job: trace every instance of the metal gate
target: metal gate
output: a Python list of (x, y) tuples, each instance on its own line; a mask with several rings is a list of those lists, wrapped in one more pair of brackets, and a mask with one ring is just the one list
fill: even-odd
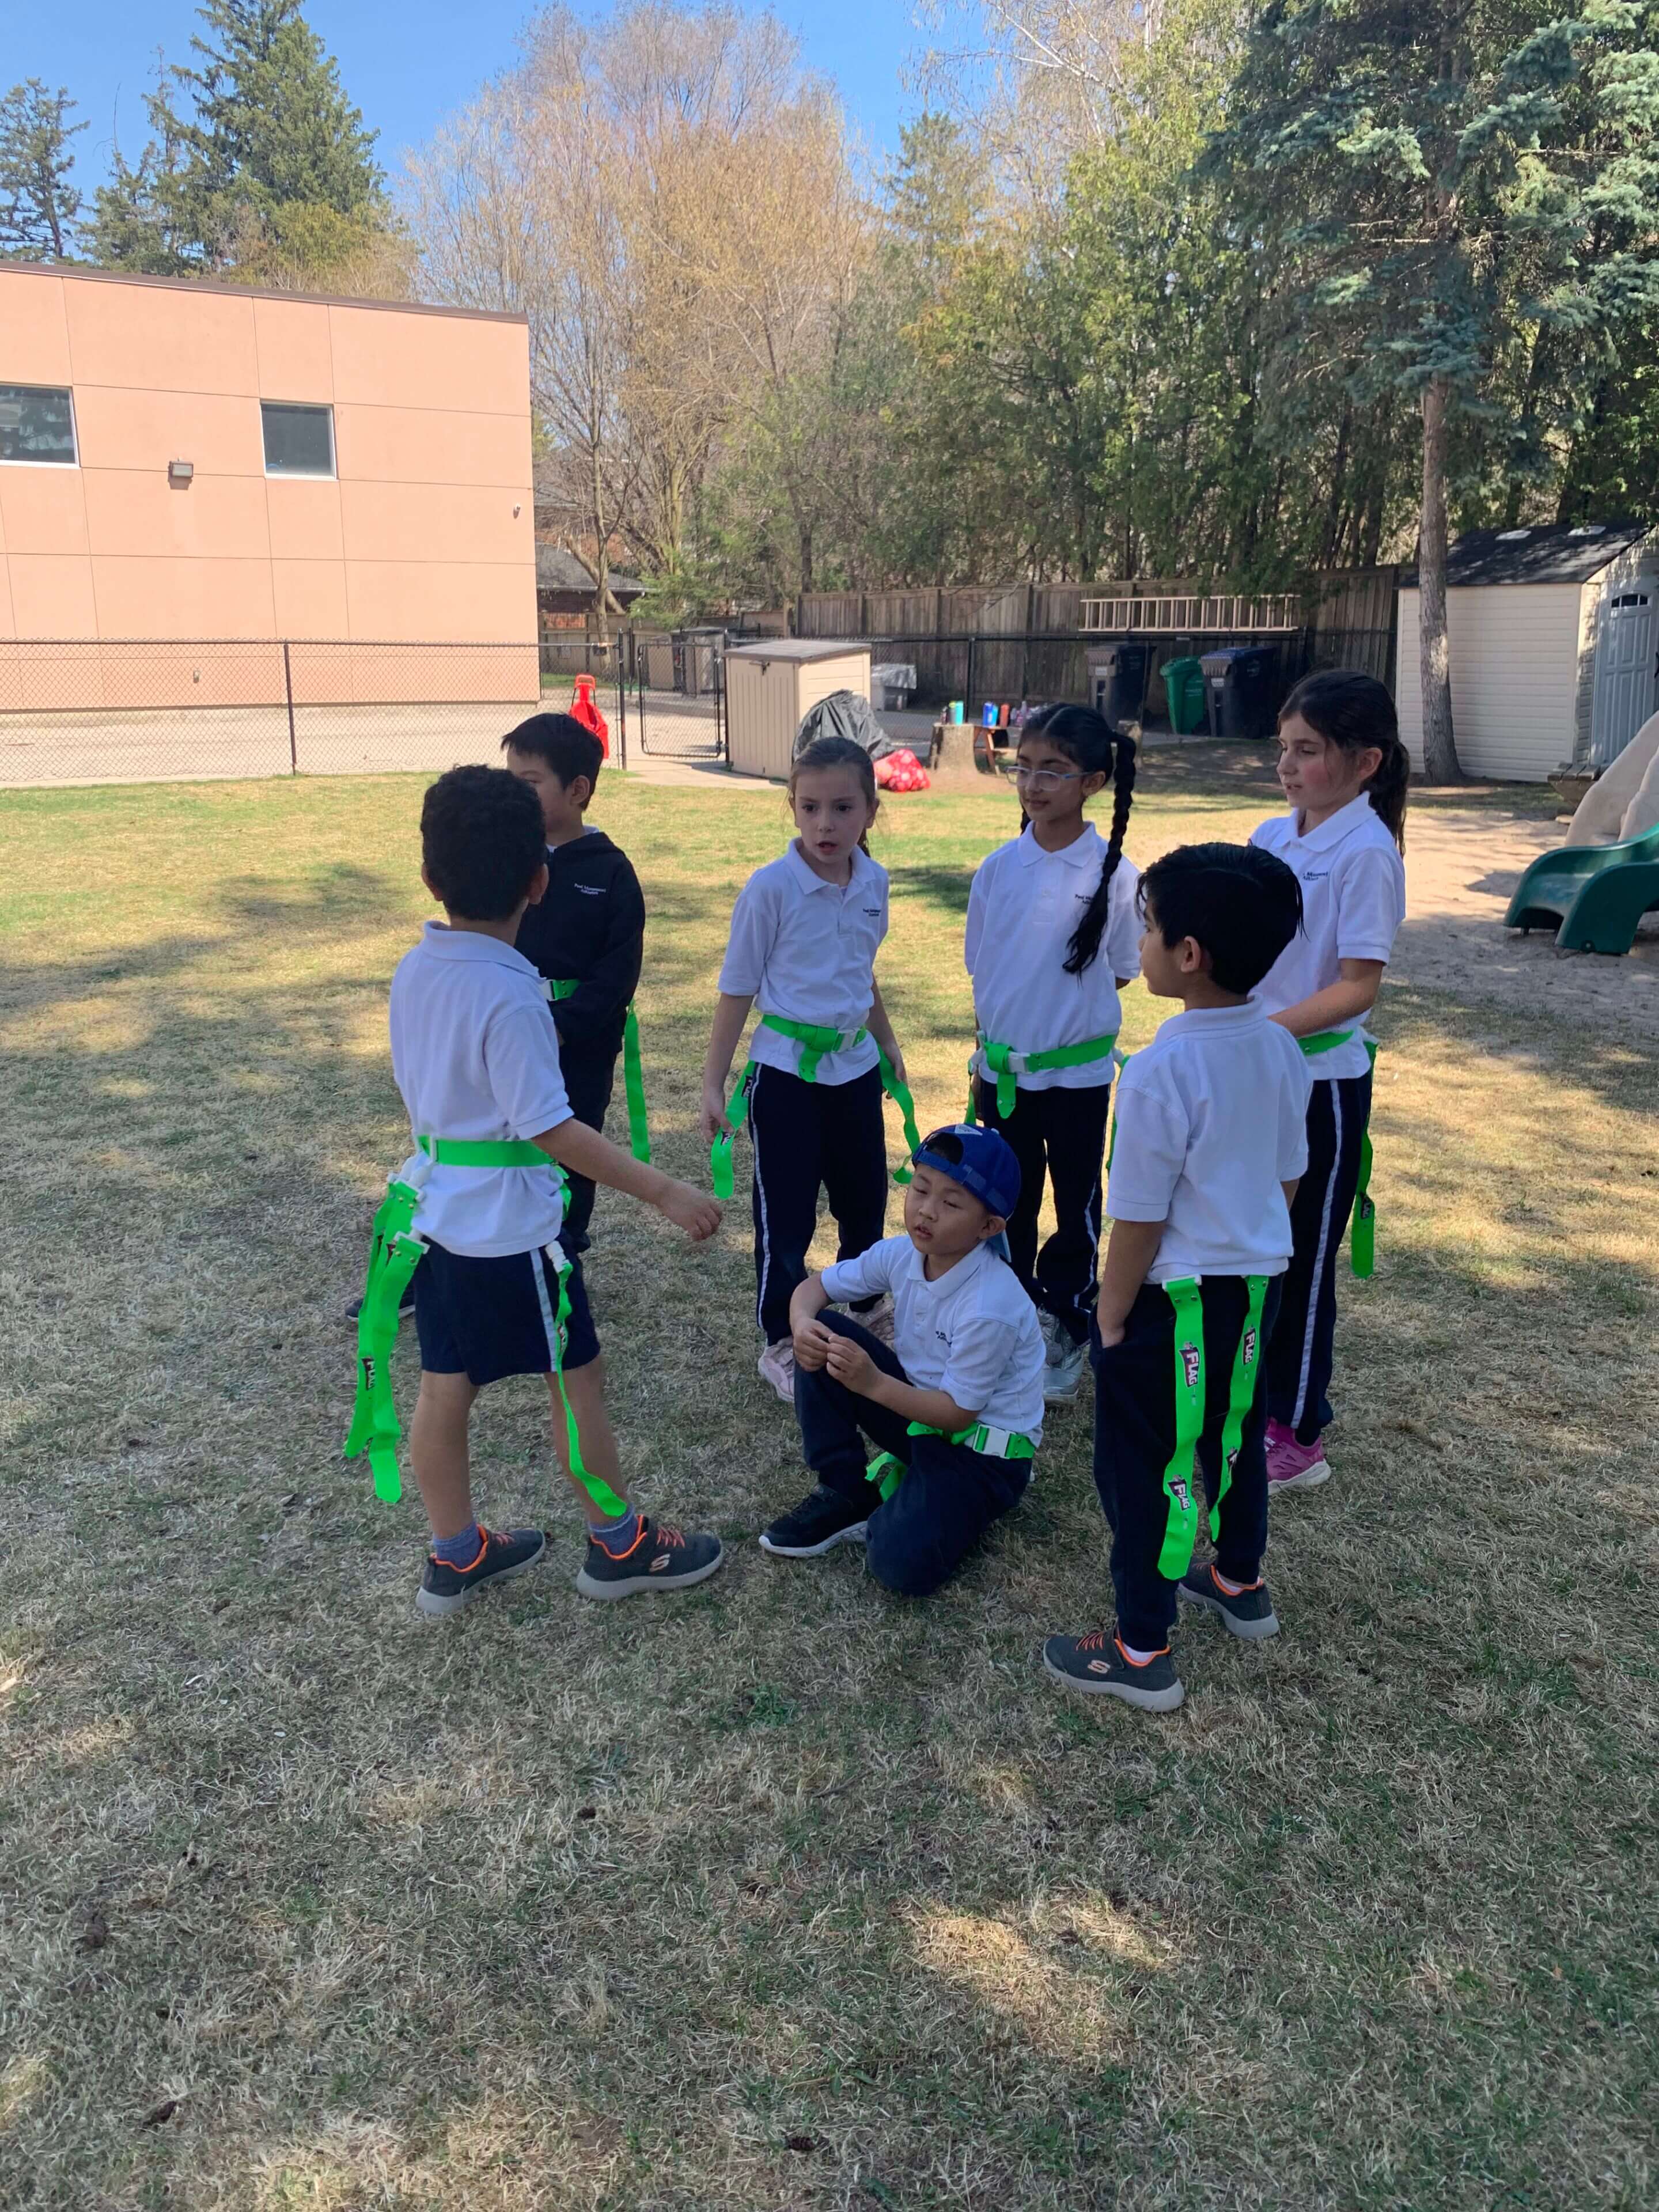
[[(674, 759), (714, 766), (727, 758), (724, 640), (700, 633), (695, 641), (632, 638), (629, 688), (634, 738), (644, 757)], [(687, 684), (682, 690), (676, 678)]]

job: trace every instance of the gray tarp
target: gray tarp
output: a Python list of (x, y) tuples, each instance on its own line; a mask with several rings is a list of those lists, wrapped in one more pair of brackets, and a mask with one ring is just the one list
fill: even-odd
[(793, 745), (793, 757), (798, 757), (805, 746), (820, 737), (836, 736), (847, 738), (864, 750), (873, 762), (905, 748), (903, 740), (892, 737), (884, 729), (869, 702), (855, 692), (843, 690), (830, 694), (811, 708), (801, 720)]

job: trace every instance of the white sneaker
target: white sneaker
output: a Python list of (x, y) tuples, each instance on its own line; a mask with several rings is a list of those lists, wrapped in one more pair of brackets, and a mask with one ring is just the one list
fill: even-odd
[(792, 1341), (786, 1339), (767, 1346), (758, 1359), (758, 1372), (773, 1389), (781, 1400), (793, 1407), (795, 1366)]
[(895, 1311), (891, 1294), (884, 1294), (875, 1307), (863, 1314), (853, 1314), (850, 1317), (890, 1350), (895, 1349)]
[(1074, 1344), (1057, 1326), (1057, 1340), (1045, 1362), (1043, 1372), (1043, 1395), (1046, 1404), (1069, 1404), (1074, 1401), (1087, 1352), (1086, 1344)]

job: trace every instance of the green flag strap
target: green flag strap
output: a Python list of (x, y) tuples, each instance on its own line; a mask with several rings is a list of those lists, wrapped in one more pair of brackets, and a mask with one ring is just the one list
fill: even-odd
[(763, 1015), (759, 1024), (798, 1042), (802, 1048), (797, 1071), (802, 1081), (816, 1082), (822, 1056), (854, 1047), (868, 1033), (861, 1027), (850, 1034), (826, 1026), (797, 1022), (769, 1013)]
[(441, 1138), (425, 1133), (416, 1136), (416, 1146), (434, 1164), (487, 1169), (517, 1167), (538, 1167), (547, 1169), (562, 1180), (562, 1172), (550, 1155), (533, 1141), (508, 1139), (476, 1140)]
[(1261, 1348), (1261, 1323), (1267, 1283), (1266, 1276), (1254, 1275), (1247, 1278), (1248, 1305), (1231, 1374), (1229, 1404), (1221, 1441), (1221, 1467), (1216, 1497), (1209, 1515), (1209, 1531), (1212, 1541), (1219, 1540), (1221, 1502), (1231, 1485), (1233, 1466), (1242, 1443), (1242, 1429), (1254, 1403)]
[[(784, 1018), (764, 1015), (760, 1024), (802, 1043), (799, 1072), (801, 1080), (816, 1081), (819, 1061), (824, 1054), (857, 1044), (868, 1033), (863, 1028), (850, 1035), (835, 1030), (787, 1021)], [(733, 1192), (732, 1141), (748, 1115), (750, 1081), (758, 1064), (752, 1057), (745, 1065), (726, 1115), (731, 1134), (718, 1133), (711, 1148), (711, 1174), (714, 1195), (722, 1201), (730, 1200)], [(921, 1146), (913, 1095), (896, 1073), (884, 1049), (877, 1043), (882, 1090), (901, 1108), (908, 1155)], [(908, 1163), (893, 1171), (895, 1182), (907, 1183), (912, 1177)]]
[[(1374, 1272), (1376, 1242), (1376, 1207), (1369, 1194), (1373, 1160), (1373, 1152), (1368, 1121), (1360, 1143), (1358, 1177), (1351, 1231), (1351, 1267), (1355, 1278), (1369, 1279)], [(1297, 1040), (1304, 1054), (1312, 1058), (1348, 1042), (1359, 1033), (1352, 1030), (1324, 1031)], [(1376, 1040), (1368, 1036), (1363, 1038), (1373, 1073), (1378, 1047)]]
[[(1036, 1447), (1028, 1436), (979, 1424), (949, 1436), (945, 1440), (989, 1456), (1015, 1461), (1034, 1459)], [(896, 1491), (908, 1469), (904, 1462), (890, 1453), (881, 1452), (871, 1462), (866, 1470), (866, 1479), (878, 1486), (881, 1501), (884, 1504)], [(944, 1437), (946, 1432), (923, 1424), (910, 1423), (906, 1432), (912, 1437), (934, 1436)]]
[(744, 1066), (726, 1113), (728, 1131), (718, 1131), (711, 1147), (710, 1162), (714, 1194), (721, 1201), (730, 1200), (733, 1192), (732, 1151), (735, 1136), (745, 1121), (749, 1111), (750, 1083), (758, 1064), (751, 1058)]
[(623, 1057), (630, 1152), (636, 1161), (649, 1164), (652, 1158), (643, 1077), (639, 1024), (634, 1004), (630, 1001), (625, 1014)]
[(420, 1195), (417, 1188), (392, 1176), (374, 1221), (363, 1297), (358, 1316), (356, 1388), (353, 1414), (343, 1451), (349, 1461), (368, 1452), (376, 1497), (390, 1504), (403, 1495), (397, 1455), (401, 1435), (391, 1382), (391, 1364), (403, 1297), (427, 1247), (411, 1229)]
[(1158, 1572), (1167, 1579), (1178, 1582), (1190, 1565), (1197, 1531), (1196, 1482), (1196, 1448), (1203, 1429), (1205, 1401), (1204, 1333), (1201, 1294), (1199, 1280), (1192, 1277), (1164, 1284), (1174, 1310), (1174, 1365), (1176, 1447), (1164, 1473), (1163, 1489), (1169, 1502), (1165, 1530), (1158, 1561)]
[[(634, 1158), (644, 1164), (650, 1164), (651, 1153), (638, 1022), (635, 1004), (630, 1000), (625, 1013), (623, 1047), (623, 1065), (629, 1137), (629, 1148)], [(559, 1003), (571, 997), (580, 986), (577, 979), (544, 979), (550, 1001)]]
[(884, 1503), (893, 1496), (902, 1480), (907, 1469), (904, 1462), (890, 1453), (881, 1452), (871, 1462), (866, 1470), (866, 1480), (878, 1486), (880, 1500)]
[(963, 1118), (964, 1126), (973, 1127), (977, 1126), (975, 1054), (970, 1054), (969, 1066), (969, 1080), (966, 1109)]
[(563, 1361), (571, 1307), (568, 1283), (571, 1263), (556, 1243), (544, 1247), (545, 1255), (557, 1269), (559, 1293), (552, 1340), (553, 1370), (564, 1413), (569, 1472), (595, 1504), (610, 1520), (620, 1520), (631, 1510), (629, 1501), (619, 1497), (603, 1478), (590, 1473), (582, 1458), (578, 1424), (568, 1397), (563, 1374)]
[(906, 1161), (893, 1171), (893, 1181), (899, 1185), (908, 1184), (913, 1178), (909, 1158), (921, 1147), (921, 1140), (916, 1121), (914, 1098), (909, 1088), (896, 1074), (885, 1052), (878, 1042), (878, 1065), (883, 1091), (900, 1107), (906, 1151)]
[[(1359, 1149), (1359, 1169), (1351, 1234), (1351, 1266), (1355, 1278), (1369, 1279), (1374, 1272), (1376, 1241), (1376, 1207), (1369, 1194), (1374, 1156), (1368, 1118)], [(1367, 1038), (1367, 1049), (1373, 1073), (1378, 1048), (1376, 1041)]]
[(1005, 1121), (1013, 1114), (1017, 1098), (1017, 1076), (1024, 1073), (1032, 1074), (1088, 1065), (1113, 1054), (1117, 1032), (1103, 1036), (1047, 1050), (1025, 1053), (981, 1035), (981, 1044), (988, 1066), (995, 1080), (998, 1113)]
[(981, 1423), (951, 1434), (925, 1424), (908, 1423), (906, 1432), (912, 1437), (939, 1436), (954, 1445), (963, 1446), (990, 1457), (1009, 1460), (1033, 1460), (1036, 1447), (1031, 1438), (1022, 1432), (1011, 1431)]

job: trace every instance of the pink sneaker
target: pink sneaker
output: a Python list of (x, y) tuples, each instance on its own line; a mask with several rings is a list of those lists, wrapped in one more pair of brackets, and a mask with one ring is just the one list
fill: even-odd
[(795, 1366), (792, 1341), (786, 1339), (766, 1346), (758, 1361), (758, 1372), (786, 1404), (793, 1407)]
[(1289, 1489), (1316, 1486), (1328, 1480), (1330, 1473), (1321, 1440), (1306, 1446), (1300, 1443), (1291, 1428), (1270, 1418), (1267, 1428), (1267, 1471), (1270, 1497)]

